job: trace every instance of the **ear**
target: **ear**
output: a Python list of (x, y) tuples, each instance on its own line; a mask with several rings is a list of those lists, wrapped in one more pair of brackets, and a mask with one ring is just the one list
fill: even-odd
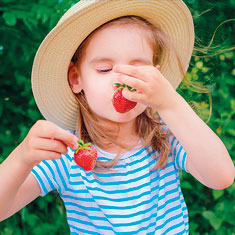
[(155, 66), (160, 72), (160, 65), (159, 64)]
[(68, 80), (71, 88), (73, 92), (77, 94), (77, 93), (81, 92), (82, 88), (81, 83), (81, 79), (80, 79), (78, 67), (76, 66), (74, 62), (71, 61), (69, 66), (68, 73)]

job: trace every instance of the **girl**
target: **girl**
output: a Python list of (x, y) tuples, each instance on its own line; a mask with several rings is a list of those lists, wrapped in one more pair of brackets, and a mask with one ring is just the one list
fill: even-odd
[[(24, 140), (0, 166), (1, 187), (0, 192), (0, 220), (6, 219), (39, 196), (43, 196), (52, 190), (57, 190), (64, 202), (69, 226), (72, 234), (188, 234), (188, 214), (179, 183), (179, 171), (183, 169), (191, 174), (203, 184), (213, 189), (222, 189), (232, 185), (234, 178), (234, 166), (224, 145), (212, 131), (193, 111), (183, 98), (175, 91), (188, 67), (194, 40), (192, 18), (189, 11), (181, 0), (168, 1), (89, 1), (78, 2), (66, 13), (42, 43), (35, 58), (32, 76), (33, 91), (39, 109), (48, 120), (38, 122), (33, 126)], [(85, 171), (74, 162), (74, 150), (78, 147), (77, 138), (92, 142), (98, 153), (96, 166), (93, 172)], [(122, 93), (125, 98), (138, 104), (126, 113), (118, 113), (113, 106), (112, 100), (116, 83), (125, 84), (137, 90), (132, 92), (125, 88)]]

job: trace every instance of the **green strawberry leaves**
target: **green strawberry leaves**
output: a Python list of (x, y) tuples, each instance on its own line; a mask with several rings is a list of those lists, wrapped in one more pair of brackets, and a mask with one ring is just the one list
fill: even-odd
[(86, 149), (90, 150), (91, 149), (90, 145), (91, 147), (91, 143), (87, 142), (89, 143), (84, 143), (83, 140), (79, 139), (81, 140), (76, 141), (78, 142), (78, 147), (75, 152), (77, 154), (80, 149)]
[(120, 89), (128, 88), (128, 90), (132, 92), (136, 91), (137, 90), (125, 84), (115, 83), (115, 85), (119, 88), (116, 90), (122, 90)]

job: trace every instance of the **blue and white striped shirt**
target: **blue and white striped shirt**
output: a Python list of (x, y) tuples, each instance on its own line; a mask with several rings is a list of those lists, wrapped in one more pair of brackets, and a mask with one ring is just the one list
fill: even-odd
[[(188, 234), (188, 214), (185, 202), (180, 188), (179, 173), (181, 169), (186, 170), (186, 163), (187, 155), (180, 144), (175, 137), (169, 138), (171, 150), (168, 159), (166, 168), (151, 171), (157, 162), (151, 157), (158, 152), (154, 150), (149, 152), (145, 148), (138, 146), (133, 150), (123, 154), (117, 165), (113, 167), (114, 172), (96, 173), (98, 179), (94, 177), (91, 172), (86, 172), (74, 162), (73, 155), (74, 151), (69, 149), (68, 153), (57, 160), (51, 160), (43, 161), (38, 165), (33, 168), (32, 173), (36, 178), (40, 186), (42, 196), (53, 190), (57, 190), (64, 202), (71, 234), (81, 234), (108, 235), (155, 234), (159, 235), (170, 234)], [(110, 160), (114, 158), (115, 154), (108, 153), (98, 148), (98, 160)]]

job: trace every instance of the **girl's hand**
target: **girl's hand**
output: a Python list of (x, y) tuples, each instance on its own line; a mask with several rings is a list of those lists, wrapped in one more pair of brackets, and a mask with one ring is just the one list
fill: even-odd
[(58, 159), (61, 157), (61, 154), (66, 154), (68, 150), (67, 149), (68, 146), (75, 150), (78, 146), (77, 141), (78, 140), (76, 136), (68, 132), (49, 121), (43, 120), (39, 120), (33, 125), (28, 134), (20, 145), (20, 152), (19, 156), (23, 162), (32, 167), (37, 164), (39, 164), (41, 160)]
[(176, 101), (178, 96), (178, 94), (167, 79), (165, 78), (159, 70), (161, 66), (157, 65), (156, 67), (152, 66), (143, 66), (121, 65), (116, 65), (113, 69), (114, 72), (121, 73), (117, 80), (121, 83), (124, 83), (136, 89), (136, 92), (131, 92), (127, 89), (123, 89), (123, 96), (128, 99), (135, 102), (139, 102), (147, 106), (151, 107), (155, 110), (159, 111), (160, 109), (164, 109), (174, 107)]

